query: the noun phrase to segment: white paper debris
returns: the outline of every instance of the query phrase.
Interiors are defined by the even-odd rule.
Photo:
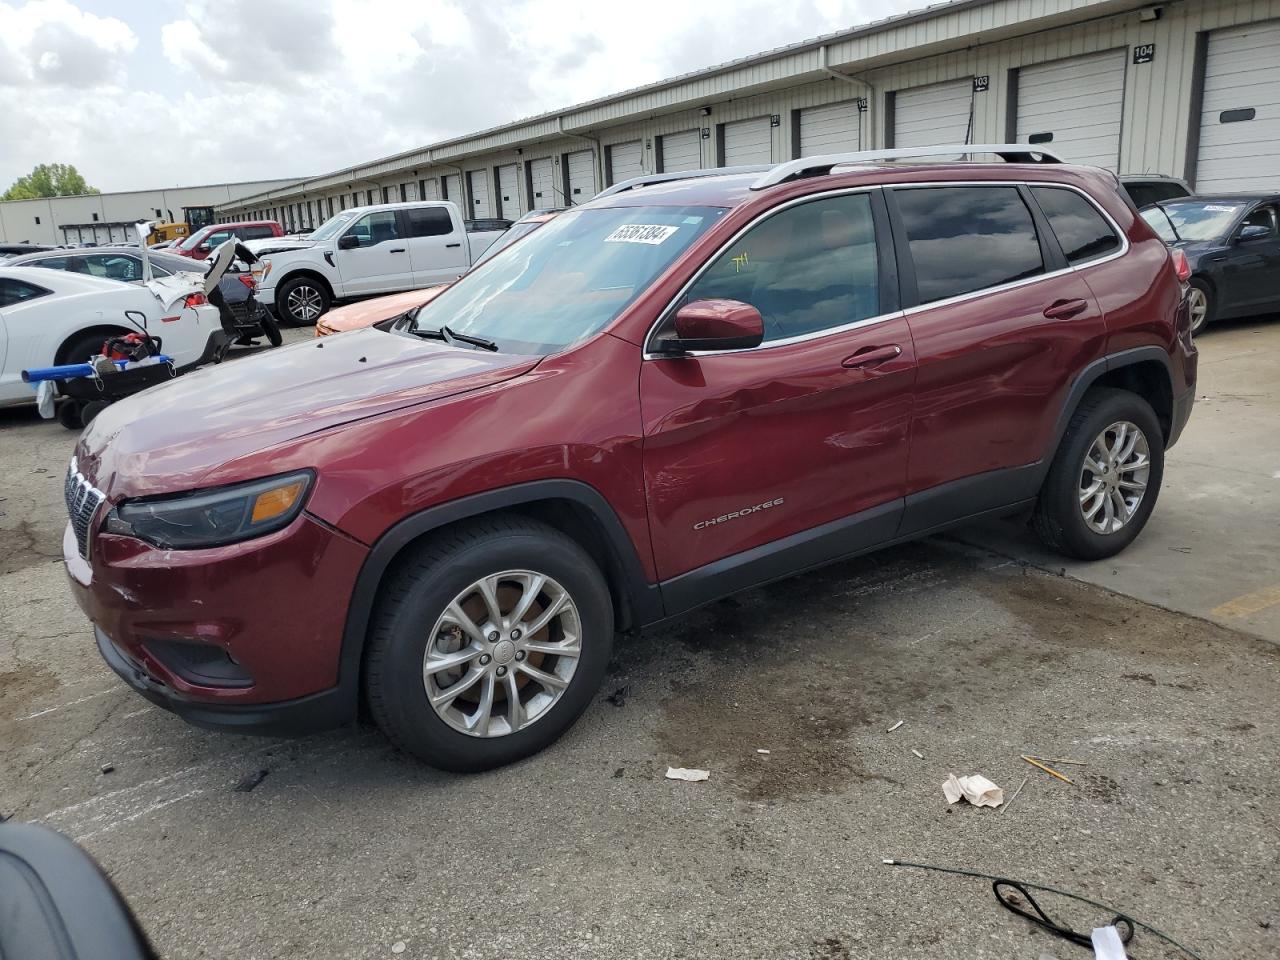
[[[1127,956],[1116,926],[1107,926],[1093,929],[1091,938],[1095,953],[1095,960],[1127,960]]]
[[[976,774],[959,778],[949,773],[947,780],[941,785],[948,804],[953,804],[963,798],[973,805],[980,807],[984,806],[997,807],[1003,803],[1003,790],[985,777]]]
[[[905,721],[903,720],[899,720],[891,727],[886,732],[891,733],[895,731],[903,725]]]
[[[924,758],[923,754],[918,750],[913,748],[911,751],[913,755],[919,759],[923,760]]]
[[[707,770],[668,767],[665,775],[666,779],[693,782],[699,782],[708,780],[711,773]]]
[[[758,748],[756,751],[757,754],[768,755],[772,752],[768,749]]]

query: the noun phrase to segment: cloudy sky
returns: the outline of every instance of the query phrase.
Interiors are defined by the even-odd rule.
[[[100,190],[118,190],[316,174],[621,90],[924,5],[918,0],[650,0],[638,4],[592,0],[166,0],[0,0],[0,191],[39,162],[71,162]]]

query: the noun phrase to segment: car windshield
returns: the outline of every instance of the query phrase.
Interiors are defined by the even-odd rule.
[[[337,214],[329,219],[318,228],[308,235],[308,239],[317,240],[327,240],[339,233],[355,216],[355,211],[345,211]]]
[[[1225,236],[1246,205],[1242,203],[1180,200],[1168,201],[1140,210],[1143,218],[1165,242],[1187,241],[1206,241],[1218,239]]]
[[[543,226],[546,221],[537,220],[526,222],[517,222],[500,235],[480,256],[475,262],[474,267],[486,262],[502,250],[505,249],[518,240],[528,235]]]
[[[552,354],[599,331],[640,295],[655,277],[695,240],[728,211],[721,207],[659,207],[585,209],[567,212],[535,232],[506,255],[489,260],[418,311],[413,329],[426,331],[449,327],[449,332],[489,340],[508,353]]]
[[[201,243],[210,231],[206,228],[205,230],[200,230],[190,235],[179,244],[179,249],[186,250],[192,250]]]

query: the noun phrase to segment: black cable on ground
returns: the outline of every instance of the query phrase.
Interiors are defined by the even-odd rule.
[[[1141,928],[1181,951],[1193,960],[1205,960],[1200,955],[1163,932],[1108,905],[1081,895],[1050,886],[1021,881],[976,871],[891,859],[883,859],[885,865],[901,866],[982,879],[992,881],[995,894],[1001,905],[1029,919],[1056,934],[1079,943],[1074,932],[1050,921],[1032,898],[1027,897],[1043,919],[1038,918],[1009,904],[1000,894],[1000,886],[1006,885],[1021,889],[1024,895],[1026,890],[1036,890],[1069,898],[1117,915],[1113,922],[1128,923],[1131,928]]]

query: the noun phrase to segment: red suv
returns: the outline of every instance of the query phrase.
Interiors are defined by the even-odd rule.
[[[283,236],[283,230],[277,221],[247,221],[244,222],[212,224],[195,232],[180,242],[168,248],[166,252],[203,260],[220,244],[233,237],[241,241],[264,239]]]
[[[509,762],[549,745],[577,719],[602,682],[615,633],[655,625],[722,596],[973,519],[1028,510],[1047,544],[1078,559],[1110,557],[1137,537],[1156,503],[1165,457],[1191,413],[1197,359],[1175,262],[1108,173],[1034,158],[1025,147],[949,148],[1001,152],[1007,163],[881,163],[879,155],[815,158],[768,169],[672,175],[619,185],[523,240],[520,255],[495,258],[401,319],[184,377],[107,408],[82,435],[67,478],[66,567],[105,660],[143,696],[197,724],[243,731],[297,731],[348,722],[362,701],[400,747],[442,769],[477,770]]]

